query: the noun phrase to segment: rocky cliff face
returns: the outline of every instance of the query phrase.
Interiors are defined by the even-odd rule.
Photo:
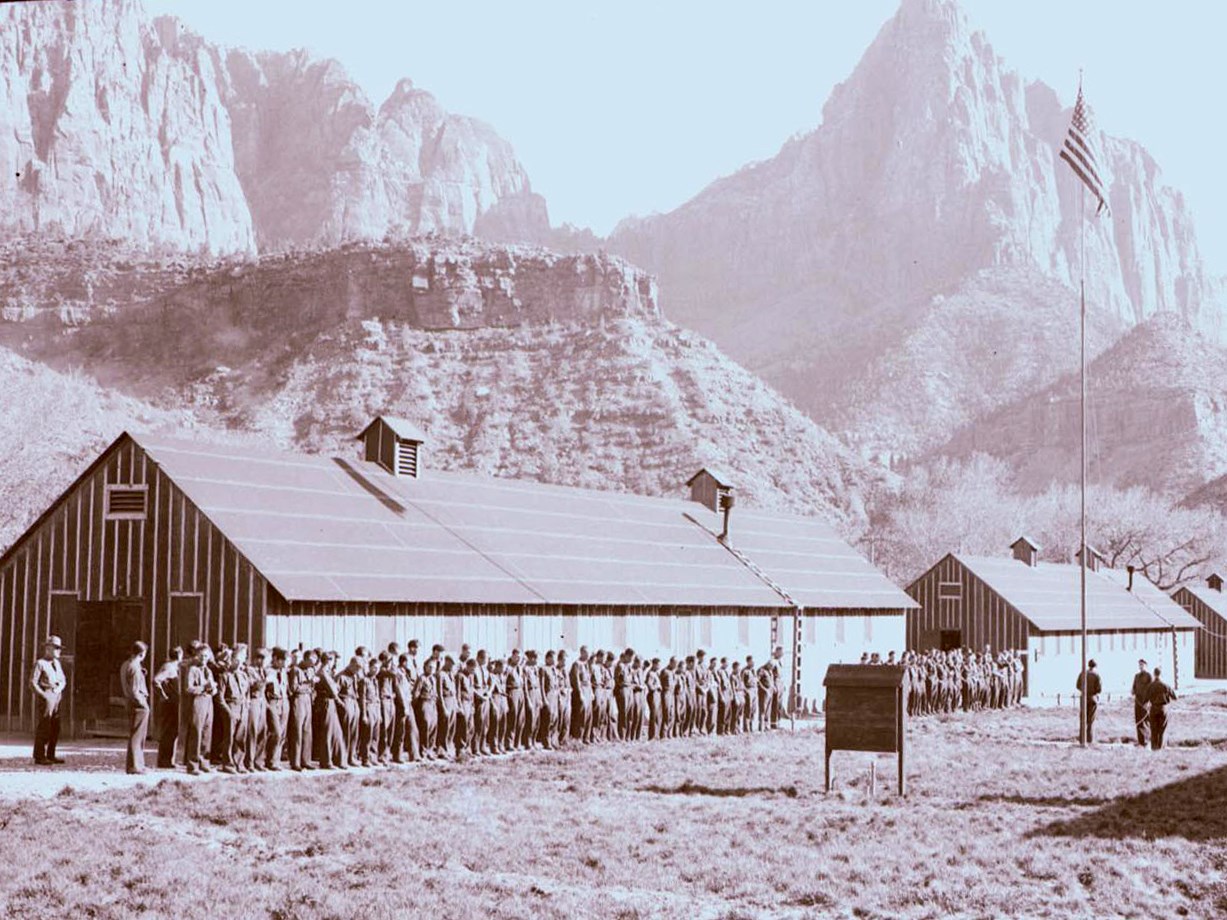
[[[669,215],[624,222],[610,238],[611,248],[659,275],[664,306],[671,317],[710,336],[822,420],[833,421],[851,399],[848,386],[924,321],[934,296],[954,295],[977,273],[1031,271],[1067,287],[1077,278],[1080,186],[1057,156],[1070,116],[1048,87],[1023,85],[951,0],[905,0],[895,17],[885,25],[852,75],[831,93],[818,129],[789,141],[776,157],[716,182]],[[1218,335],[1222,305],[1213,302],[1188,214],[1178,193],[1164,187],[1155,162],[1135,143],[1104,137],[1104,157],[1113,213],[1087,227],[1088,299],[1104,322],[1132,325],[1160,311],[1174,312]],[[955,399],[970,396],[979,379],[953,380]],[[951,332],[970,354],[982,346],[955,328]],[[920,389],[950,369],[932,365]],[[908,449],[888,437],[881,447]]]
[[[166,33],[148,22],[137,0],[110,0],[94,3],[19,3],[0,6],[0,235],[36,233],[74,238],[120,238],[141,249],[216,253],[251,251],[255,241],[250,213],[236,172],[229,120],[214,59],[198,40],[166,43]]]
[[[318,61],[301,52],[255,54],[216,48],[167,16],[151,22],[137,0],[99,0],[86,4],[51,0],[0,7],[0,207],[0,234],[123,240],[138,251],[229,254],[440,232],[529,241],[546,239],[549,228],[544,200],[535,195],[509,144],[482,122],[444,112],[431,95],[404,81],[377,109],[335,61]]]
[[[1125,486],[1139,485],[1180,498],[1211,478],[1227,473],[1227,350],[1207,338],[1176,313],[1161,313],[1134,328],[1088,366],[1088,473],[1092,483]],[[1016,472],[1021,488],[1040,491],[1054,481],[1076,482],[1079,474],[1080,405],[1077,376],[1071,374],[1037,393],[1011,403],[963,428],[939,452],[964,457],[979,451],[1006,459]]]
[[[653,280],[618,258],[438,238],[394,246],[354,245],[321,252],[270,255],[203,268],[190,263],[130,263],[98,246],[43,246],[36,273],[11,267],[0,273],[0,291],[22,291],[27,303],[41,303],[41,292],[61,292],[57,306],[28,312],[25,322],[0,323],[0,341],[59,368],[88,366],[95,380],[24,361],[50,394],[65,379],[72,387],[64,397],[30,402],[42,425],[64,430],[56,439],[22,438],[28,462],[0,468],[0,479],[25,496],[14,506],[24,523],[66,480],[63,453],[78,460],[123,426],[125,414],[209,428],[206,433],[241,431],[299,449],[353,453],[353,434],[378,412],[395,412],[420,422],[430,435],[430,464],[605,489],[677,495],[694,470],[709,463],[736,474],[738,489],[751,504],[823,514],[853,535],[865,525],[864,496],[887,478],[707,341],[673,326],[660,315]],[[0,423],[28,424],[22,412],[0,413]],[[80,419],[101,415],[100,424],[82,431]],[[0,385],[6,385],[4,351],[0,347]]]

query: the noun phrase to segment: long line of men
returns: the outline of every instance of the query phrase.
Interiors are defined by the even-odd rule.
[[[900,665],[906,668],[908,680],[907,711],[911,716],[989,709],[1008,708],[1021,705],[1024,687],[1022,662],[1016,654],[1004,651],[995,655],[987,648],[980,653],[964,648],[944,651],[906,652],[897,661],[893,650],[884,661],[875,656],[864,655],[861,663]]]
[[[492,754],[537,747],[552,749],[566,744],[684,737],[699,734],[733,734],[777,727],[783,709],[782,646],[762,666],[708,655],[702,650],[683,658],[645,660],[629,648],[620,654],[581,647],[573,663],[564,651],[514,651],[505,659],[489,659],[484,649],[473,655],[466,644],[455,658],[439,644],[419,663],[419,642],[411,640],[403,653],[395,642],[379,653],[360,646],[344,666],[336,651],[257,649],[249,660],[246,646],[220,647],[216,655],[204,642],[174,650],[152,679],[157,708],[158,767],[173,768],[180,761],[190,774],[212,770],[242,773],[281,769],[284,760],[292,770],[327,769]]]

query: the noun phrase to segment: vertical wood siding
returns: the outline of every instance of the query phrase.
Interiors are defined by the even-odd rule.
[[[920,605],[920,609],[908,612],[906,641],[908,650],[922,651],[940,646],[940,631],[945,630],[959,630],[962,634],[962,646],[980,650],[988,644],[994,651],[1006,649],[1026,650],[1031,629],[1029,621],[952,556],[948,555],[906,588],[906,592]],[[939,598],[939,586],[943,583],[960,585],[960,598],[955,600]]]
[[[172,594],[199,594],[207,638],[260,642],[266,592],[265,581],[130,438],[123,438],[109,449],[86,477],[76,484],[14,547],[0,567],[0,710],[8,727],[32,729],[32,703],[28,677],[50,627],[52,594],[75,596],[79,602],[121,600],[139,602],[142,609],[141,638],[149,644],[154,668],[170,645],[170,608]],[[106,484],[145,484],[148,488],[145,520],[105,520]]]
[[[1174,600],[1202,624],[1202,628],[1195,632],[1195,674],[1198,679],[1227,679],[1227,620],[1220,615],[1185,588],[1181,588],[1173,595]]]

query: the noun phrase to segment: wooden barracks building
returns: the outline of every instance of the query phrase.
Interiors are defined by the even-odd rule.
[[[464,642],[498,656],[514,648],[625,648],[664,658],[699,648],[763,661],[776,641],[791,666],[794,634],[799,640],[800,696],[812,705],[820,695],[825,664],[904,646],[904,614],[914,603],[818,519],[732,507],[729,478],[705,469],[690,479],[691,500],[645,497],[423,469],[423,434],[406,421],[384,416],[362,431],[363,459],[313,456],[125,432],[0,558],[0,715],[9,729],[32,728],[31,668],[48,633],[61,636],[70,684],[65,700],[65,724],[80,732],[106,716],[118,691],[117,669],[135,638],[147,641],[153,668],[172,647],[200,637],[211,643],[321,647],[340,651],[414,638],[455,648]]]
[[[1040,562],[1038,545],[1024,536],[1012,544],[1013,558],[947,555],[905,589],[919,606],[907,614],[907,649],[959,648],[1013,650],[1025,653],[1025,694],[1032,699],[1071,695],[1081,667],[1080,565]],[[1128,693],[1140,657],[1163,669],[1165,678],[1176,687],[1189,682],[1194,676],[1194,643],[1198,621],[1142,575],[1110,569],[1092,547],[1087,572],[1088,658],[1096,660],[1105,693]]]
[[[1197,632],[1195,647],[1195,674],[1198,679],[1213,680],[1227,679],[1227,596],[1223,592],[1223,578],[1216,572],[1207,577],[1205,586],[1197,585],[1180,587],[1173,595],[1173,600],[1198,621],[1200,627]]]

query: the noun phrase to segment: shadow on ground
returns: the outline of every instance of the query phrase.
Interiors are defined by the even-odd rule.
[[[640,787],[639,791],[667,795],[697,795],[717,797],[782,796],[790,798],[798,798],[799,792],[795,786],[771,787],[764,786],[748,787],[716,787],[695,783],[688,780],[676,786],[649,785]]]
[[[1227,839],[1227,766],[1140,794],[1113,800],[1109,804],[1076,818],[1054,822],[1030,832],[1027,837],[1095,837],[1108,839],[1178,837],[1197,842]],[[1098,804],[1102,800],[1095,798],[1071,798],[1062,803],[1054,796],[1019,804],[1051,805],[1062,804],[1073,806]]]

